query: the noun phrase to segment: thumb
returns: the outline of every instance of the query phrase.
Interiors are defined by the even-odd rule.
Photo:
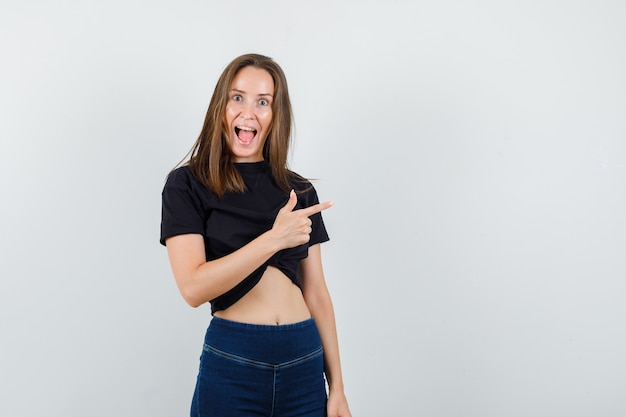
[[[285,206],[281,209],[281,211],[292,212],[295,207],[297,203],[297,199],[295,191],[292,188],[289,195],[289,199]]]

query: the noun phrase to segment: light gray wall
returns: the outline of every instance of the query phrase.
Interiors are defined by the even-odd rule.
[[[0,292],[0,416],[186,416],[209,308],[189,309],[177,292],[163,248],[158,244],[161,190],[166,173],[180,160],[197,137],[216,78],[228,61],[240,53],[258,52],[273,56],[288,73],[297,126],[292,168],[315,179],[320,197],[337,201],[324,215],[333,240],[323,247],[328,282],[336,305],[347,393],[355,416],[626,416],[626,222],[626,25],[626,7],[622,1],[313,1],[233,1],[2,2],[0,8],[0,174],[2,178]]]

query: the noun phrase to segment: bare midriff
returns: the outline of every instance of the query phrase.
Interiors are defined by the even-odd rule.
[[[268,266],[258,284],[248,293],[229,308],[215,312],[215,316],[223,319],[245,323],[275,325],[296,323],[309,319],[311,315],[305,301],[301,290],[283,273],[275,267]]]

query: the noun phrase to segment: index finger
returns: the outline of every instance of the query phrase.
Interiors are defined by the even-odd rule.
[[[316,204],[300,210],[300,212],[308,217],[314,214],[318,213],[331,207],[334,203],[333,201],[327,201],[325,202]]]

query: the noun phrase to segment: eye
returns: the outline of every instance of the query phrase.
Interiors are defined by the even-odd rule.
[[[243,97],[240,95],[236,94],[232,96],[232,100],[235,101],[243,101]]]
[[[268,100],[264,99],[260,99],[259,102],[260,105],[265,106],[269,105],[269,104]]]

